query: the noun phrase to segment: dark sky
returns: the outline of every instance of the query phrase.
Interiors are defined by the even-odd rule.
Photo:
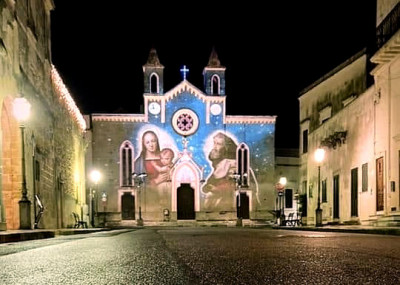
[[[164,66],[164,92],[178,85],[182,79],[179,70],[185,64],[190,70],[187,80],[203,91],[202,73],[214,45],[222,65],[226,66],[227,115],[277,115],[276,134],[276,147],[297,148],[299,122],[298,99],[300,91],[341,63],[365,47],[374,36],[375,18],[375,0],[295,1],[234,1],[238,4],[219,4],[220,1],[188,1],[182,2],[162,1],[160,6],[154,1],[55,0],[55,8],[52,12],[52,60],[82,113],[139,113],[143,98],[143,77],[142,66],[146,61],[151,47],[155,47],[161,62]]]

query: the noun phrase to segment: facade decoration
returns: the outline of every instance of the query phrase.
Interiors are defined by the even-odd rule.
[[[203,221],[203,220],[234,221],[238,218],[237,205],[240,202],[249,219],[272,219],[271,210],[274,206],[274,152],[275,116],[230,116],[226,114],[225,69],[220,63],[214,49],[203,72],[205,87],[203,92],[191,83],[184,76],[182,82],[167,92],[163,92],[163,67],[156,52],[153,48],[144,67],[144,114],[90,114],[92,142],[87,159],[87,169],[96,168],[103,172],[108,178],[101,186],[100,192],[107,192],[107,212],[103,212],[100,208],[94,209],[99,217],[105,215],[107,225],[135,222],[139,216],[139,210],[144,223],[154,222],[190,220]],[[145,181],[139,189],[136,185],[124,182],[121,178],[125,172],[120,165],[129,165],[134,173],[146,173]],[[240,173],[249,182],[241,190],[239,194],[235,186],[234,173]],[[131,155],[121,157],[120,148],[128,143],[131,148]],[[186,77],[189,68],[185,67],[181,70]],[[151,89],[152,84],[159,87]],[[169,215],[166,220],[165,213]]]

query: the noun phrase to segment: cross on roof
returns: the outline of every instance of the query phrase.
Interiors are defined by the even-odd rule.
[[[186,65],[184,65],[183,68],[180,69],[181,73],[182,71],[183,76],[183,80],[186,80],[186,75],[189,71],[190,70],[186,68]]]

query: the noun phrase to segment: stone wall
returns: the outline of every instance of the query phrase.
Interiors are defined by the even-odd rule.
[[[55,69],[51,64],[50,51],[50,12],[55,7],[52,0],[31,0],[29,1],[0,1],[0,100],[2,105],[1,114],[1,149],[0,153],[2,166],[0,201],[2,212],[2,223],[7,223],[7,229],[18,229],[20,220],[18,202],[21,197],[21,184],[22,180],[21,163],[22,159],[21,146],[21,135],[18,125],[12,114],[12,102],[15,97],[24,97],[31,103],[31,117],[25,124],[25,161],[28,198],[32,203],[31,210],[32,224],[39,209],[35,203],[34,194],[38,194],[44,206],[43,216],[38,226],[42,228],[52,228],[65,227],[72,224],[69,217],[73,211],[80,211],[80,205],[86,203],[84,192],[84,157],[85,145],[83,137],[84,128],[80,124],[76,115],[71,108],[71,104],[60,90],[60,82],[56,82],[53,73]],[[75,201],[66,203],[66,199]]]

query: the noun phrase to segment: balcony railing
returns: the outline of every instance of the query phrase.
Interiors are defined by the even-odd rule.
[[[381,48],[400,28],[400,1],[386,17],[377,28],[376,33],[376,39],[377,49]]]

